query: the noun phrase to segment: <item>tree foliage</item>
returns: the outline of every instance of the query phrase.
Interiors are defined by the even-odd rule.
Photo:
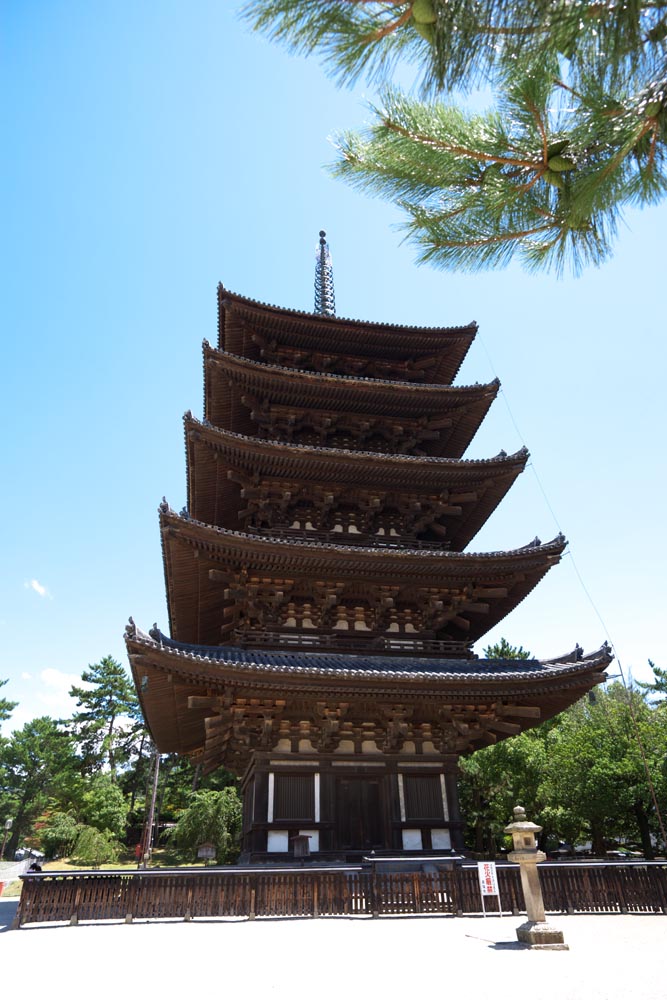
[[[532,655],[521,646],[516,647],[511,645],[503,636],[498,642],[489,646],[484,649],[484,656],[489,659],[514,659],[525,660],[530,658]]]
[[[81,824],[78,829],[78,833],[71,857],[77,863],[96,867],[118,860],[120,845],[108,831],[101,831],[94,827]]]
[[[667,5],[661,0],[638,0],[632,3],[592,3],[587,0],[524,0],[511,4],[495,0],[322,0],[252,0],[243,11],[255,27],[300,53],[318,52],[339,82],[353,82],[363,73],[383,86],[381,100],[372,107],[373,123],[361,133],[344,133],[338,140],[340,156],[333,173],[369,193],[387,198],[405,210],[407,238],[417,247],[420,261],[440,267],[471,270],[502,266],[517,256],[527,268],[579,269],[607,258],[624,207],[656,203],[667,189]],[[440,95],[456,91],[461,95],[480,85],[492,87],[494,106],[485,114],[471,113],[460,104],[442,102]],[[389,84],[400,60],[416,64],[422,99],[411,98]]]
[[[80,749],[84,770],[91,773],[106,765],[114,778],[118,768],[127,762],[144,728],[137,696],[130,678],[121,664],[110,656],[106,656],[82,672],[83,685],[71,687],[70,695],[77,699],[77,710],[68,723]]]
[[[12,833],[7,848],[7,856],[12,856],[20,840],[30,833],[37,818],[52,802],[63,803],[78,797],[80,786],[79,763],[71,737],[57,722],[48,717],[40,717],[29,722],[0,746],[0,803],[3,813],[13,819]]]
[[[40,830],[40,845],[48,859],[66,856],[71,854],[80,832],[81,827],[72,811],[55,811],[47,816]]]
[[[637,686],[642,690],[657,696],[661,699],[667,698],[667,670],[661,668],[656,666],[650,659],[649,664],[653,672],[654,678],[653,682],[645,683],[637,682]],[[662,705],[667,705],[663,700]]]
[[[236,859],[239,847],[241,828],[241,801],[235,788],[230,786],[219,791],[205,790],[193,793],[190,803],[181,815],[173,831],[173,838],[178,847],[194,861],[197,855],[197,848],[204,843],[211,843],[215,846],[217,862],[228,863]]]
[[[3,697],[0,697],[0,722],[6,721],[10,717],[13,710],[16,706],[18,702],[13,702]],[[7,682],[7,680],[0,680],[0,688],[4,686]]]
[[[121,789],[109,774],[98,774],[89,783],[83,794],[80,810],[80,816],[84,823],[102,832],[108,833],[113,837],[119,839],[125,835],[129,805]]]
[[[652,838],[662,838],[651,790],[652,783],[661,812],[667,812],[667,714],[651,707],[640,693],[615,684],[596,692],[594,700],[582,699],[555,719],[496,745],[476,752],[462,762],[461,799],[470,825],[469,844],[482,851],[498,844],[514,804],[530,804],[531,819],[543,826],[542,841],[563,839],[572,843],[591,840],[593,852],[602,855],[607,847],[622,838],[639,844],[647,858],[654,854]]]

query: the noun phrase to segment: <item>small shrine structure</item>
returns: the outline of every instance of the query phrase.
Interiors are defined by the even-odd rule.
[[[507,551],[477,553],[467,548],[527,464],[526,449],[481,460],[462,457],[498,392],[499,384],[452,385],[476,334],[476,325],[434,328],[407,327],[336,318],[329,249],[321,232],[316,271],[315,313],[305,313],[255,302],[218,286],[219,327],[217,347],[204,342],[204,419],[184,415],[188,505],[178,514],[164,501],[159,511],[169,616],[169,635],[154,627],[147,635],[131,622],[126,631],[127,650],[146,721],[159,752],[185,754],[209,772],[222,765],[241,777],[244,808],[242,859],[247,862],[281,861],[305,853],[324,861],[355,861],[369,852],[413,856],[463,847],[456,776],[459,757],[521,731],[557,714],[601,681],[611,657],[607,646],[587,656],[579,649],[553,660],[486,660],[474,655],[471,646],[519,604],[559,559],[567,543],[562,536]]]

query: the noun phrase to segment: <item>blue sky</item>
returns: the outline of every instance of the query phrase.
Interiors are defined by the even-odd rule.
[[[469,277],[415,266],[413,249],[401,243],[398,212],[331,179],[322,167],[334,158],[330,135],[365,122],[373,87],[337,90],[315,60],[296,59],[250,32],[220,0],[96,0],[4,0],[3,133],[9,155],[2,159],[4,421],[0,609],[0,678],[10,679],[1,693],[19,702],[11,727],[37,714],[65,715],[74,707],[66,692],[85,666],[109,653],[124,662],[123,627],[130,614],[141,627],[167,623],[156,508],[163,494],[177,510],[186,500],[182,412],[202,413],[201,339],[216,340],[216,282],[264,302],[310,310],[318,229],[326,228],[333,254],[338,315],[408,324],[443,325],[479,321],[480,333],[459,377],[460,384],[500,377],[504,388],[467,455],[481,458],[528,444],[533,463],[471,546],[475,550],[512,548],[562,529],[571,542],[568,556],[495,632],[543,657],[613,640],[624,668],[648,680],[647,658],[662,662],[665,544],[664,530],[665,206],[628,213],[612,261],[576,280],[526,274],[516,267]]]

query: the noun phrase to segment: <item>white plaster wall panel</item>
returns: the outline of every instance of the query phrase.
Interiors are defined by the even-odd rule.
[[[268,832],[267,843],[267,850],[269,853],[288,852],[289,846],[288,830],[273,830]]]
[[[451,839],[449,830],[443,829],[431,829],[431,838],[433,850],[447,850],[451,849]]]
[[[403,850],[422,850],[422,839],[421,830],[417,829],[403,829],[402,834]]]

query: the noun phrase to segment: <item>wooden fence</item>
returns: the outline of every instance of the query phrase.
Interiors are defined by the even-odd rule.
[[[23,876],[23,886],[14,926],[53,921],[76,923],[81,920],[112,919],[130,921],[134,919],[257,917],[372,916],[419,914],[478,914],[481,908],[476,866],[457,865],[450,870],[431,872],[388,872],[368,868],[212,869],[188,869],[30,874]],[[606,863],[546,864],[539,865],[546,911],[556,913],[667,913],[667,865],[659,863],[625,864]],[[498,865],[498,878],[503,910],[518,913],[525,909],[517,865]],[[487,897],[487,913],[498,907],[495,897]]]

